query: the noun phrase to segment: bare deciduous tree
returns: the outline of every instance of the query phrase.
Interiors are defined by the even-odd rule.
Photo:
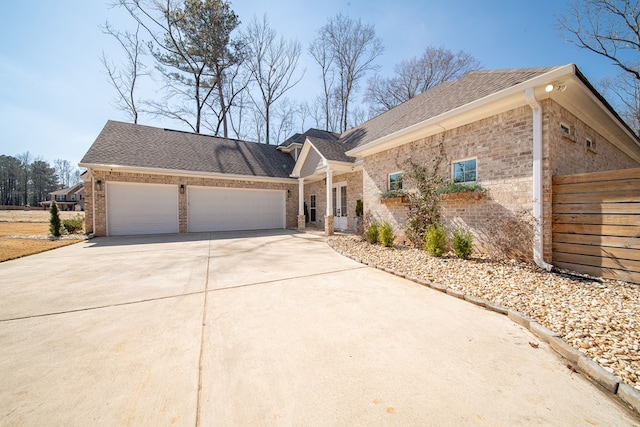
[[[266,15],[259,21],[255,17],[244,33],[244,42],[247,52],[245,64],[251,74],[259,96],[252,95],[255,106],[264,121],[265,143],[271,144],[271,114],[272,106],[289,90],[302,80],[304,73],[297,73],[297,67],[301,52],[301,44],[297,41],[286,41],[282,36],[278,38],[276,31],[270,27]]]
[[[364,100],[369,104],[370,114],[375,115],[391,109],[400,104],[445,81],[457,79],[468,71],[479,69],[481,64],[469,53],[462,51],[456,53],[444,48],[427,47],[424,53],[419,57],[415,57],[401,62],[394,67],[394,76],[385,78],[377,74],[369,80]]]
[[[605,97],[612,99],[613,104],[617,106],[621,116],[626,123],[633,129],[635,133],[640,135],[640,80],[634,78],[628,73],[621,73],[613,78],[605,78],[602,84],[602,92]]]
[[[344,132],[349,126],[350,110],[350,104],[360,81],[367,73],[378,68],[374,62],[384,51],[381,39],[377,37],[373,26],[364,24],[359,20],[354,20],[346,16],[339,14],[318,30],[318,36],[310,48],[310,52],[322,69],[324,88],[325,114],[328,110],[333,96],[339,101],[340,110],[339,131]],[[326,114],[326,129],[329,130],[329,114]],[[334,75],[337,76],[337,86],[333,83]]]
[[[118,95],[115,99],[115,107],[119,109],[129,116],[133,123],[138,123],[139,112],[138,109],[138,101],[135,95],[136,85],[139,77],[146,75],[145,70],[145,66],[142,62],[141,58],[145,53],[143,42],[139,36],[140,25],[137,25],[135,33],[126,31],[122,32],[115,29],[107,22],[102,26],[100,27],[103,33],[111,36],[116,39],[124,51],[126,56],[126,61],[119,66],[109,60],[106,54],[102,52],[101,60],[106,74],[110,83],[116,90]]]
[[[638,0],[582,0],[572,2],[570,14],[558,17],[559,29],[568,35],[568,41],[581,48],[586,49],[611,60],[616,66],[640,80],[640,63],[638,55],[640,48],[640,5]]]
[[[70,187],[72,178],[74,172],[74,168],[68,160],[60,159],[54,159],[54,165],[55,173],[58,178],[58,181],[63,188]]]

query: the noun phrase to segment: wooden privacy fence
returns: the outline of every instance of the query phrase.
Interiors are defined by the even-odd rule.
[[[596,276],[622,280],[640,284],[640,169],[622,170],[565,176],[557,176],[553,178],[553,264],[559,267]]]

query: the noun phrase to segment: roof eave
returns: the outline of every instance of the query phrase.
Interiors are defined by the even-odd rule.
[[[574,74],[576,69],[573,64],[568,64],[508,88],[476,100],[383,137],[346,152],[346,155],[356,157],[365,157],[383,151],[456,127],[493,115],[501,111],[526,103],[524,96],[525,89],[531,87],[540,87],[540,93],[544,92],[543,86],[550,82]]]
[[[198,177],[213,178],[225,180],[233,180],[252,181],[290,184],[296,181],[294,179],[285,177],[272,177],[253,175],[232,174],[215,172],[193,171],[157,168],[137,167],[119,165],[84,163],[80,163],[79,165],[88,169],[99,170],[105,170],[123,172],[147,174],[160,175],[170,175],[186,177]]]

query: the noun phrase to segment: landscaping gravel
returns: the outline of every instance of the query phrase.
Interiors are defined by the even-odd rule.
[[[424,280],[519,311],[557,334],[565,341],[611,373],[619,377],[626,383],[640,390],[640,286],[618,281],[574,275],[568,272],[547,272],[528,264],[514,261],[508,262],[499,262],[481,258],[461,260],[452,255],[441,258],[432,257],[425,251],[407,247],[385,248],[379,245],[372,245],[355,235],[336,235],[329,238],[328,242],[337,252],[361,262],[383,267],[405,276]]]

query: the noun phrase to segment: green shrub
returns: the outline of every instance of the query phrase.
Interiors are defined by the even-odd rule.
[[[428,227],[425,238],[425,249],[433,256],[440,257],[446,252],[447,242],[447,233],[445,227],[441,225],[432,225]]]
[[[465,230],[461,229],[457,229],[453,232],[452,239],[452,246],[455,253],[458,258],[467,259],[471,256],[472,248],[473,237],[471,233]]]
[[[406,193],[402,190],[389,190],[382,193],[381,192],[380,198],[382,199],[399,197],[406,196]]]
[[[475,192],[483,194],[486,193],[487,190],[483,188],[480,184],[474,183],[465,184],[463,183],[447,183],[442,185],[438,189],[438,193],[443,194],[455,193],[468,192]]]
[[[374,244],[378,242],[379,238],[379,226],[377,222],[373,222],[368,228],[366,232],[366,238],[368,242]]]
[[[50,214],[49,231],[53,236],[58,237],[62,234],[63,229],[60,218],[59,213],[59,209],[54,199],[51,204],[50,210]]]
[[[63,226],[66,231],[70,233],[75,233],[82,230],[83,228],[83,224],[84,220],[82,216],[78,215],[73,218],[64,220],[63,221]]]
[[[379,239],[382,246],[387,247],[392,247],[394,243],[395,239],[395,235],[392,227],[387,221],[380,226],[379,233]]]

